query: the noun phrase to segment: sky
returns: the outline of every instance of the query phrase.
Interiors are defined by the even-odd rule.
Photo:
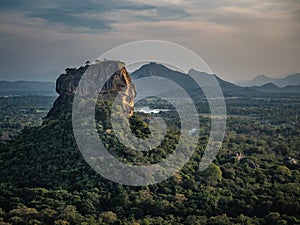
[[[110,49],[129,42],[144,40],[160,40],[173,42],[186,47],[190,49],[204,59],[214,73],[226,80],[233,81],[251,79],[257,75],[262,74],[272,77],[278,77],[294,73],[300,72],[300,0],[294,0],[178,0],[83,0],[79,1],[69,0],[2,0],[0,10],[0,80],[26,80],[55,81],[57,77],[67,67],[76,67],[82,65],[88,60],[92,61]]]

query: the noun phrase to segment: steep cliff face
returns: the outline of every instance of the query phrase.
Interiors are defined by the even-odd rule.
[[[94,90],[99,92],[99,100],[114,100],[119,93],[118,99],[121,99],[122,107],[131,115],[133,114],[134,104],[134,98],[136,94],[135,88],[125,67],[122,63],[114,61],[105,61],[92,65],[78,68],[78,69],[73,68],[73,69],[68,68],[56,81],[56,91],[59,95],[47,116],[46,119],[57,118],[62,112],[71,111],[75,92],[82,77],[84,75],[85,80],[88,79],[87,85],[80,85],[80,89],[77,90],[77,93],[82,96],[88,95]],[[98,84],[105,82],[103,88],[99,91]],[[90,89],[94,86],[93,90]]]

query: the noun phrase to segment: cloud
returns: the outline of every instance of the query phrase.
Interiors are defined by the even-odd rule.
[[[190,16],[182,7],[181,4],[185,1],[179,0],[168,0],[149,2],[150,1],[128,0],[117,1],[103,0],[99,1],[93,0],[73,1],[67,0],[53,1],[49,0],[37,1],[33,0],[29,1],[13,0],[12,1],[4,0],[0,11],[5,13],[10,12],[20,13],[30,18],[37,18],[45,20],[53,24],[62,24],[69,28],[80,27],[88,28],[94,32],[104,32],[109,30],[112,24],[117,22],[120,20],[124,21],[129,18],[126,14],[131,15],[130,20],[141,21],[159,21],[184,19]],[[72,31],[72,29],[68,29],[65,31]]]
[[[123,43],[144,39],[159,39],[176,42],[190,48],[205,58],[214,71],[229,79],[238,79],[241,75],[249,78],[258,74],[265,73],[269,75],[292,72],[300,70],[298,61],[300,56],[299,42],[300,38],[300,4],[298,0],[268,0],[264,1],[252,0],[220,0],[155,0],[151,1],[141,0],[124,0],[120,1],[102,0],[89,0],[79,1],[61,0],[57,1],[51,0],[27,0],[2,0],[0,12],[0,68],[14,68],[20,71],[25,69],[52,70],[62,69],[68,65],[75,65],[89,59],[97,58],[103,52]],[[19,64],[11,63],[12,59]]]
[[[27,16],[29,18],[37,18],[45,20],[53,24],[61,24],[67,27],[83,27],[91,29],[102,32],[110,28],[110,24],[114,22],[114,20],[109,20],[105,18],[102,14],[106,14],[110,12],[120,11],[124,10],[139,11],[154,9],[156,7],[151,5],[143,4],[133,4],[125,0],[119,2],[115,1],[104,0],[98,1],[89,0],[81,1],[72,1],[68,0],[62,1],[52,1],[48,0],[40,1],[26,1],[14,0],[10,1],[4,0],[0,12],[13,12],[20,13]],[[93,17],[87,16],[89,14],[96,14],[101,15],[97,17]]]
[[[65,0],[55,1],[47,0],[39,1],[33,0],[29,1],[13,0],[3,0],[0,12],[10,11],[21,13],[30,18],[38,18],[46,20],[50,23],[55,24],[62,24],[68,27],[84,27],[100,31],[109,30],[114,23],[123,22],[134,22],[169,21],[171,20],[181,22],[182,20],[201,21],[208,21],[216,23],[234,26],[255,23],[265,20],[283,19],[288,20],[293,19],[298,22],[300,13],[299,4],[295,1],[276,1],[268,0],[264,1],[252,0],[245,0],[241,1],[235,0],[227,0],[221,1],[213,0],[209,1],[203,0],[155,0],[151,1],[141,0],[124,0],[120,1],[100,0],[91,0],[75,1]]]

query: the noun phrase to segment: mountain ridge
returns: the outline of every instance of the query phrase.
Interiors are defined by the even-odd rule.
[[[300,85],[300,74],[293,74],[283,78],[277,79],[271,78],[265,75],[259,75],[247,83],[232,83],[224,80],[217,75],[197,71],[192,68],[187,73],[196,72],[200,76],[203,83],[207,83],[209,76],[214,76],[219,83],[225,97],[230,96],[240,96],[238,95],[247,96],[245,95],[253,96],[260,95],[258,94],[282,93],[286,94],[299,93]],[[169,68],[163,65],[152,62],[142,66],[130,74],[134,83],[139,79],[144,78],[155,77],[155,79],[148,80],[141,86],[146,87],[147,85],[148,94],[160,92],[163,90],[166,92],[174,92],[174,88],[170,87],[169,80],[174,81],[184,89],[189,91],[193,95],[205,96],[202,91],[198,86],[197,83],[186,74]],[[44,95],[57,96],[55,89],[55,83],[47,81],[28,81],[24,80],[12,81],[1,80],[0,83],[0,96],[5,96],[16,95],[20,96],[33,95]],[[282,83],[287,81],[292,84],[284,85]],[[268,85],[266,84],[274,84],[276,87]],[[67,69],[71,71],[72,67]],[[145,92],[145,88],[144,90],[138,92]],[[299,77],[299,85],[297,82]],[[267,82],[271,79],[272,82]]]
[[[294,73],[296,74],[291,74],[286,76],[282,78],[275,78],[269,77],[265,75],[259,75],[254,78],[251,80],[243,80],[235,82],[235,84],[245,87],[258,86],[260,86],[268,83],[272,83],[279,87],[285,87],[291,85],[299,85],[300,87],[300,73]]]
[[[272,83],[268,83],[260,86],[254,86],[248,87],[251,89],[263,92],[272,93],[284,93],[282,94],[291,93],[300,93],[300,85],[290,85],[283,87],[279,87]]]
[[[204,97],[204,94],[202,90],[198,85],[191,77],[184,73],[177,71],[175,71],[163,65],[154,63],[150,63],[144,65],[132,73],[131,74],[133,82],[138,82],[139,79],[147,78],[151,77],[154,78],[143,83],[142,82],[143,90],[150,90],[154,93],[160,93],[163,88],[167,94],[171,94],[169,93],[175,94],[176,93],[175,89],[170,86],[165,80],[156,80],[160,77],[165,79],[174,81],[177,85],[184,89],[189,94],[192,96]],[[188,73],[193,73],[197,76],[201,76],[200,81],[204,86],[213,87],[215,84],[209,84],[211,81],[210,76],[214,76],[218,82],[223,92],[224,97],[243,96],[248,96],[252,97],[272,94],[280,94],[282,93],[287,94],[291,94],[298,93],[297,88],[289,88],[289,90],[279,88],[271,92],[268,90],[268,86],[264,87],[251,86],[249,87],[242,87],[232,83],[224,80],[215,74],[208,74],[204,72],[200,72],[193,69],[190,69]]]
[[[44,81],[46,82],[40,81],[27,81],[23,80],[15,81],[7,81],[1,80],[0,83],[0,96],[13,95],[18,95],[22,96],[31,95],[49,95],[54,96],[56,95],[55,90],[55,84],[54,82]]]

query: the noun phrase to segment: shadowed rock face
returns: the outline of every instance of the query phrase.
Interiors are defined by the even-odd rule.
[[[118,104],[122,105],[123,109],[131,115],[133,114],[134,106],[134,98],[136,94],[135,88],[131,80],[131,78],[123,64],[115,61],[105,61],[93,65],[77,68],[79,69],[66,69],[66,73],[62,74],[56,81],[56,91],[59,95],[52,108],[47,115],[46,119],[56,118],[62,112],[67,111],[71,112],[74,95],[80,80],[82,85],[77,89],[77,94],[83,97],[87,97],[92,94],[98,94],[98,100],[110,100],[114,101],[116,99]],[[101,83],[104,83],[103,88],[99,87]],[[84,74],[84,77],[81,81],[81,79]]]

